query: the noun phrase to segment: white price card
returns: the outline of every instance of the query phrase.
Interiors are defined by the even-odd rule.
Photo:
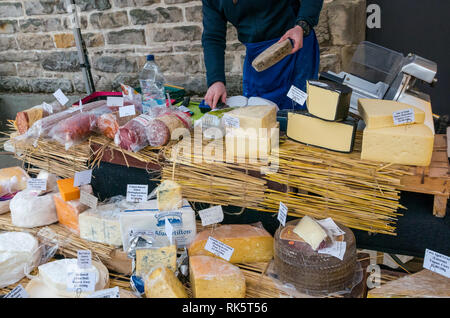
[[[234,252],[234,248],[233,248],[214,238],[210,236],[209,237],[205,245],[204,249],[226,260],[227,261],[229,261],[231,257]]]
[[[124,105],[124,101],[123,97],[107,97],[107,105],[108,107],[112,107],[116,106],[121,107]]]
[[[65,105],[69,100],[66,96],[62,91],[61,89],[58,89],[53,95],[61,105]]]
[[[329,218],[325,219],[316,221],[324,228],[330,232],[333,236],[336,236],[345,235],[345,232],[340,229],[331,218]]]
[[[120,294],[119,287],[115,286],[117,287],[102,290],[94,292],[95,293],[90,294],[87,298],[120,298]]]
[[[86,185],[91,183],[92,175],[92,169],[88,170],[82,171],[79,172],[76,172],[74,178],[74,187],[78,187],[82,185]]]
[[[321,254],[328,254],[337,258],[341,260],[343,260],[346,250],[346,242],[344,242],[334,241],[332,245],[328,247],[318,250],[318,253]]]
[[[280,202],[278,215],[277,218],[282,225],[285,226],[286,222],[287,215],[288,213],[288,209],[286,205],[281,202]]]
[[[78,269],[67,273],[67,291],[77,292],[91,292],[95,290],[96,278],[96,272],[85,272]]]
[[[224,218],[223,210],[221,205],[211,207],[207,209],[201,210],[199,211],[199,215],[201,219],[202,223],[202,226],[205,226],[222,222]]]
[[[287,96],[300,105],[303,105],[305,102],[307,98],[308,94],[298,88],[293,85],[292,85],[287,95]]]
[[[132,116],[136,114],[135,107],[134,105],[129,105],[127,106],[123,106],[119,108],[119,116],[121,117]]]
[[[393,117],[394,125],[399,125],[411,123],[414,123],[415,119],[415,116],[414,111],[411,107],[410,109],[405,109],[393,112]]]
[[[126,201],[136,203],[143,202],[147,201],[148,193],[148,185],[127,184],[127,190]]]
[[[87,192],[81,190],[80,193],[80,203],[81,203],[88,206],[93,209],[96,209],[98,204],[98,198],[91,194]]]
[[[77,264],[79,268],[90,268],[92,265],[92,254],[90,250],[78,250],[77,253]]]
[[[31,178],[27,180],[27,190],[38,191],[46,191],[47,189],[47,179],[46,179]]]
[[[20,284],[17,286],[7,294],[3,297],[6,298],[29,298],[29,296],[21,284]]]
[[[225,127],[234,128],[240,128],[240,122],[239,118],[234,117],[227,114],[224,114],[223,119],[224,125]]]
[[[434,272],[444,276],[448,278],[450,278],[450,257],[447,256],[428,249],[426,249],[425,254],[424,260],[423,267]]]
[[[173,241],[173,227],[169,220],[165,216],[165,231],[170,243],[171,245]]]

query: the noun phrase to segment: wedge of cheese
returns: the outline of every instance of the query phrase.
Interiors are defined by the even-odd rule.
[[[80,237],[86,240],[96,242],[117,246],[122,246],[122,240],[120,226],[120,208],[115,205],[117,204],[106,204],[104,205],[100,205],[95,209],[90,209],[80,214],[79,215],[78,220],[80,232]]]
[[[224,120],[225,127],[238,128],[244,128],[242,129],[252,128],[256,129],[263,128],[271,128],[275,126],[276,122],[277,106],[273,105],[266,105],[262,106],[249,106],[238,108],[226,113],[224,116]],[[230,117],[234,119],[239,126],[229,126],[225,118]]]
[[[59,223],[63,224],[65,226],[70,230],[78,234],[80,233],[79,226],[79,214],[83,212],[89,208],[89,207],[81,203],[79,199],[68,201],[63,200],[61,195],[62,194],[58,193],[53,196],[53,198]],[[85,185],[81,187],[85,192],[92,193],[92,187],[89,185]]]
[[[299,222],[293,230],[293,232],[301,238],[310,245],[313,250],[317,250],[322,242],[326,239],[328,235],[318,222],[317,222],[312,218],[308,216],[304,216]]]
[[[330,121],[340,121],[344,120],[348,117],[349,111],[350,101],[352,93],[352,89],[348,86],[326,80],[316,81],[309,80],[311,81],[307,81],[307,91],[308,95],[307,100],[307,108],[309,113],[319,118]]]
[[[215,229],[214,231],[208,230],[203,231],[197,234],[194,240],[189,247],[188,250],[190,256],[199,255],[207,255],[215,257],[215,255],[205,250],[204,248],[209,236],[211,236],[229,246],[235,249],[230,259],[230,263],[240,263],[263,262],[271,260],[273,256],[273,238],[265,229],[245,224],[235,224],[233,225],[223,225]]]
[[[176,259],[177,261],[177,250],[176,245],[169,245],[169,246],[146,248],[140,249],[136,249],[136,276],[142,277],[147,274],[151,272],[154,268],[161,267],[166,267],[175,272],[177,268]]]
[[[192,256],[189,258],[190,278],[191,286],[194,298],[244,298],[246,293],[246,286],[245,277],[238,267],[220,259],[208,256]]]
[[[339,152],[348,153],[352,152],[353,148],[357,124],[355,120],[349,118],[348,120],[340,122],[332,122],[323,120],[315,117],[305,112],[296,113],[290,112],[288,115],[288,119],[287,136],[292,139],[303,143]]]
[[[57,183],[60,194],[62,199],[65,201],[75,200],[80,198],[80,190],[78,187],[74,187],[74,180],[75,179],[72,178],[68,179],[63,179],[57,180]]]
[[[388,100],[370,99],[358,99],[358,110],[366,125],[366,128],[370,129],[381,128],[395,127],[394,123],[393,114],[395,112],[408,109],[413,109],[414,113],[414,121],[410,124],[423,124],[425,120],[425,112],[419,108],[406,104],[395,101]]]
[[[182,207],[182,195],[181,186],[177,182],[170,180],[163,180],[156,190],[157,196],[157,203],[159,211],[165,211],[179,209]]]
[[[427,166],[430,164],[433,151],[434,141],[434,134],[428,126],[421,124],[414,124],[412,125],[401,126],[386,128],[370,129],[366,128],[363,133],[363,137],[361,159],[389,163],[422,166]]]
[[[145,280],[145,294],[147,298],[188,298],[185,288],[175,275],[172,270],[164,267],[158,267],[150,273]]]

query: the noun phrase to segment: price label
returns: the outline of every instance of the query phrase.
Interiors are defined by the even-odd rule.
[[[38,191],[46,191],[47,189],[47,179],[44,179],[32,178],[27,180],[27,190]]]
[[[145,202],[147,201],[148,193],[148,185],[144,185],[128,184],[127,186],[127,190],[126,201],[131,202],[137,203],[141,202]]]
[[[93,209],[96,209],[98,204],[98,198],[91,194],[81,190],[80,193],[80,202],[83,204],[88,206]]]
[[[121,107],[124,105],[124,101],[123,97],[107,97],[107,105],[108,107],[112,107],[116,106]]]
[[[331,218],[329,218],[325,219],[316,221],[324,228],[330,232],[333,236],[336,236],[345,235],[345,232],[340,229]]]
[[[119,108],[119,116],[121,117],[132,116],[136,114],[135,107],[134,105],[130,105],[128,106],[123,106]]]
[[[328,247],[318,250],[318,253],[323,254],[327,254],[336,257],[342,261],[346,251],[346,242],[344,242],[334,241],[332,245],[329,247]]]
[[[280,203],[279,208],[279,212],[277,218],[282,225],[285,226],[286,222],[286,221],[288,210],[287,206],[281,202]]]
[[[69,100],[66,96],[62,91],[61,89],[58,89],[53,95],[61,105],[65,105]]]
[[[170,243],[171,245],[173,241],[173,227],[169,220],[165,216],[165,231]]]
[[[82,185],[86,185],[91,183],[92,175],[92,169],[83,171],[79,172],[76,172],[74,178],[74,187],[77,187]]]
[[[450,257],[433,251],[426,248],[424,260],[423,267],[434,272],[444,276],[448,278],[450,278]]]
[[[224,122],[224,126],[226,127],[235,128],[240,128],[240,122],[239,118],[234,117],[227,114],[226,113],[223,117]]]
[[[199,215],[201,219],[202,223],[202,226],[205,226],[222,222],[224,218],[224,216],[222,206],[218,205],[220,206],[215,206],[210,208],[199,211]]]
[[[91,292],[95,290],[96,278],[96,272],[87,272],[76,270],[77,271],[68,272],[67,277],[67,290],[73,292]]]
[[[415,116],[414,111],[411,107],[411,109],[406,109],[393,112],[393,117],[394,125],[399,125],[411,123],[414,123],[415,119]]]
[[[89,295],[87,298],[120,298],[120,294],[119,287],[116,286],[116,287],[108,289],[97,291]]]
[[[17,286],[7,294],[3,297],[6,298],[29,298],[29,296],[21,284],[20,284]]]
[[[307,98],[308,94],[298,88],[293,85],[292,85],[287,95],[287,96],[300,105],[303,105],[305,102]]]
[[[77,253],[77,261],[78,267],[85,269],[86,268],[90,268],[92,265],[92,254],[90,250],[78,250]]]
[[[229,261],[235,249],[214,238],[210,236],[209,237],[205,245],[204,249],[226,260],[227,261]]]

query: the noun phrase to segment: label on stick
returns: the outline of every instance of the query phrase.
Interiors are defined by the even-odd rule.
[[[218,206],[210,207],[210,208],[199,211],[199,215],[202,221],[202,226],[205,226],[222,222],[224,218],[223,209],[222,211],[222,206]]]
[[[92,254],[90,250],[78,250],[77,253],[77,261],[78,267],[83,268],[90,268],[92,265]]]
[[[123,97],[107,97],[107,106],[110,107],[116,106],[121,107],[124,105],[124,101]]]
[[[414,123],[415,119],[415,116],[414,111],[411,107],[410,109],[398,110],[400,111],[393,112],[393,117],[394,125],[399,125],[411,123]]]
[[[279,208],[279,212],[277,218],[282,225],[285,226],[286,222],[287,215],[288,213],[288,209],[286,205],[281,202],[280,203]]]
[[[120,294],[119,287],[115,286],[117,287],[97,291],[88,296],[87,298],[120,298]]]
[[[450,257],[433,251],[426,248],[424,260],[423,267],[436,273],[444,276],[448,278],[450,278]]]
[[[204,248],[208,251],[226,260],[227,261],[229,261],[231,257],[234,252],[234,248],[233,248],[214,238],[210,236],[209,237]]]
[[[27,180],[27,190],[38,191],[46,191],[47,187],[47,179],[44,179],[32,178]]]
[[[303,105],[305,102],[307,98],[308,94],[293,85],[292,85],[287,95],[287,96],[300,105]]]
[[[131,202],[138,203],[147,201],[148,193],[148,185],[144,185],[128,184],[127,186],[127,190],[126,201]]]
[[[91,183],[92,175],[92,169],[88,170],[82,171],[79,172],[76,172],[74,178],[74,187],[78,187],[82,185],[87,185]]]
[[[81,190],[80,193],[80,202],[85,205],[89,206],[90,208],[95,209],[97,208],[98,200],[98,198],[91,194]]]
[[[123,106],[119,108],[119,116],[121,117],[132,116],[136,114],[135,107],[134,105],[130,105],[128,106]]]
[[[7,294],[3,297],[6,298],[29,298],[29,296],[21,284],[20,284],[17,286]]]
[[[61,89],[58,89],[53,95],[61,105],[65,105],[69,100],[66,96],[62,91]]]

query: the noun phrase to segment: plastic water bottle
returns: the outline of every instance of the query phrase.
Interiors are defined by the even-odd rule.
[[[144,113],[148,112],[151,107],[166,107],[166,100],[164,86],[164,78],[157,65],[154,60],[154,55],[147,55],[147,61],[142,70],[139,77],[142,95],[142,101],[143,109]]]

